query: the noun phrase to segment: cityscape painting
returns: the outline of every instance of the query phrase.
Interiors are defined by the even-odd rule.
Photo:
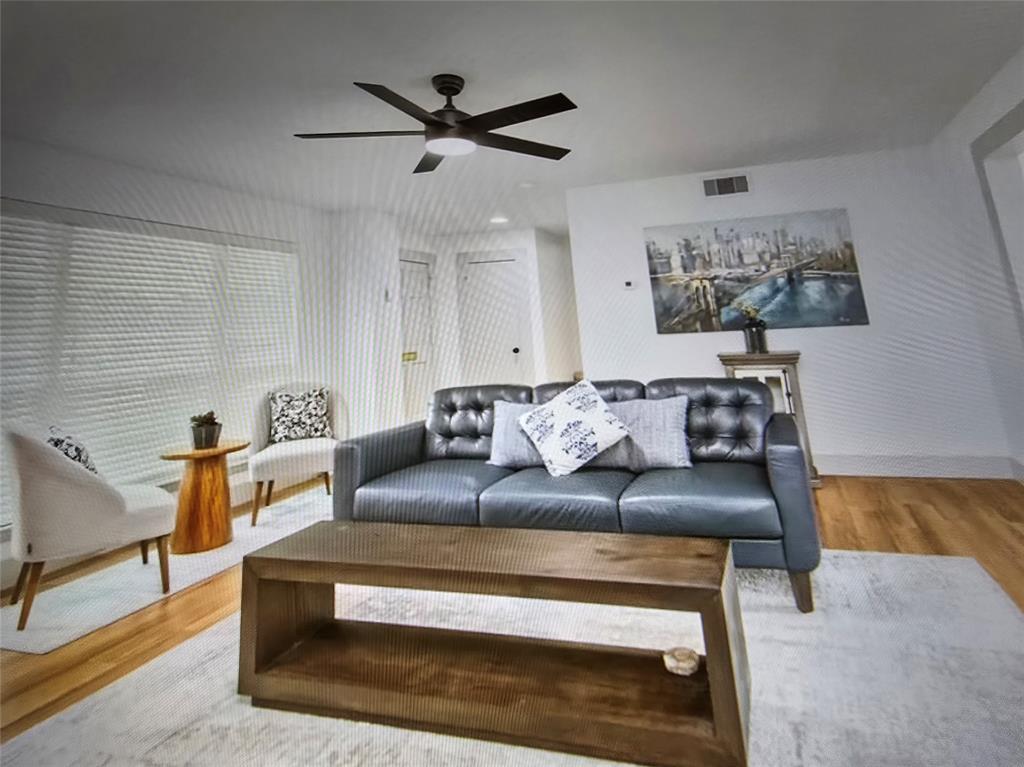
[[[755,310],[768,328],[787,328],[869,324],[847,212],[844,208],[778,215],[645,228],[646,250],[658,333],[683,333],[741,329],[746,319],[742,309]]]

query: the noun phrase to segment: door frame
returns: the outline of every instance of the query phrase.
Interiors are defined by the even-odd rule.
[[[531,383],[536,377],[535,346],[533,336],[533,319],[531,301],[529,293],[530,277],[528,258],[529,254],[525,246],[484,250],[463,251],[456,254],[457,301],[459,324],[459,360],[463,376],[468,378],[467,349],[464,342],[465,324],[463,320],[465,307],[463,295],[466,272],[470,264],[481,264],[513,262],[517,264],[522,282],[524,304],[520,319],[522,325],[519,330],[522,337],[520,345],[522,353],[524,380],[520,382],[497,381],[469,382],[482,384]]]
[[[431,352],[430,359],[426,364],[429,368],[431,387],[435,385],[434,374],[436,373],[435,360],[437,353],[436,342],[437,338],[435,308],[436,295],[435,286],[435,275],[438,259],[435,253],[413,249],[401,248],[399,252],[399,282],[400,330],[401,334],[400,353],[404,353],[406,337],[404,325],[404,303],[405,297],[401,293],[401,267],[403,262],[427,266],[428,302],[429,311],[428,336]],[[407,417],[409,393],[406,389],[405,363],[400,361],[400,370],[402,381],[402,421]]]

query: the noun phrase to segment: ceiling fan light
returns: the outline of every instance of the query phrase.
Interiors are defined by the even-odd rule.
[[[470,154],[477,148],[477,144],[469,139],[456,137],[440,137],[428,139],[425,144],[425,148],[427,152],[443,156],[454,156]]]

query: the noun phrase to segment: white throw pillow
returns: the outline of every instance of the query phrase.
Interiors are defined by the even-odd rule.
[[[539,452],[549,473],[553,476],[566,476],[583,466],[604,450],[628,436],[628,430],[611,411],[590,382],[585,380],[569,388],[545,404],[520,417],[519,422]]]

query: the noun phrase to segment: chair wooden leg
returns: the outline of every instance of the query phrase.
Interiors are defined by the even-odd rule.
[[[270,507],[272,500],[272,493],[274,485],[274,480],[270,480],[267,484],[267,489],[265,507]]]
[[[164,594],[168,593],[170,589],[169,568],[169,536],[165,535],[156,538],[156,546],[159,559],[162,590]]]
[[[323,477],[327,495],[331,495],[331,485],[330,476],[329,472],[324,472]]]
[[[39,582],[45,562],[32,562],[30,567],[25,595],[17,627],[18,631],[24,630],[26,625],[37,590]]]
[[[801,612],[806,613],[813,612],[814,608],[811,578],[809,572],[804,572],[798,573],[790,572],[789,576],[797,607]]]
[[[21,566],[17,580],[11,595],[10,605],[14,605],[18,602],[31,566],[31,563],[27,562],[23,562]]]
[[[258,513],[263,491],[263,482],[259,480],[256,484],[253,497],[251,517],[251,525],[256,526]]]
[[[139,542],[140,549],[142,561],[144,565],[148,564],[149,540],[144,540]]]

